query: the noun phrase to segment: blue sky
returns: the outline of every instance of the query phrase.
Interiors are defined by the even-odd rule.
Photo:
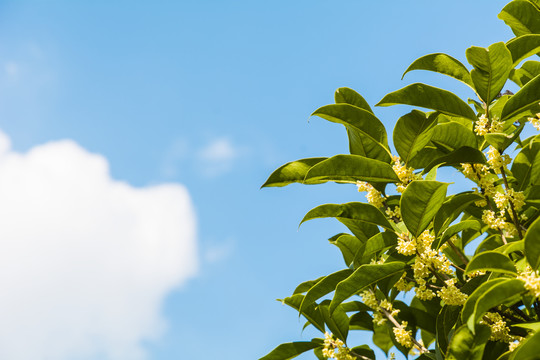
[[[492,0],[437,2],[427,0],[378,2],[357,1],[154,1],[0,1],[0,126],[5,175],[0,175],[3,222],[13,224],[2,235],[0,245],[11,251],[9,266],[0,264],[6,274],[0,281],[4,290],[24,288],[20,295],[0,302],[4,313],[22,314],[27,320],[12,316],[16,331],[0,330],[0,355],[19,354],[41,360],[23,348],[47,349],[54,359],[196,359],[251,360],[261,357],[281,342],[308,339],[315,333],[301,332],[302,324],[295,313],[274,300],[289,295],[298,283],[342,268],[340,256],[325,240],[343,229],[329,219],[297,226],[304,213],[319,204],[364,200],[352,186],[328,185],[258,190],[269,174],[281,164],[300,158],[331,155],[348,151],[344,129],[308,115],[318,107],[332,102],[334,89],[345,85],[357,90],[373,105],[389,92],[419,80],[472,97],[463,85],[429,73],[410,73],[401,81],[401,74],[413,60],[427,53],[445,52],[465,62],[464,50],[471,45],[484,46],[513,37],[506,25],[495,17],[506,2]],[[375,112],[390,128],[407,107],[376,108]],[[24,233],[27,248],[15,247],[18,233]],[[31,262],[25,257],[28,251],[37,253]],[[365,333],[353,337],[363,343]],[[45,274],[41,283],[35,274]]]

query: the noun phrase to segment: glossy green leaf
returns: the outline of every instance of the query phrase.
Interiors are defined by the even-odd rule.
[[[476,115],[472,109],[462,100],[459,97],[448,91],[420,83],[416,83],[407,86],[401,89],[386,95],[376,106],[387,106],[399,104],[411,105],[436,110],[448,115],[468,118],[473,121],[476,121]]]
[[[446,155],[439,157],[431,162],[428,166],[425,167],[423,171],[424,173],[429,171],[435,166],[443,167],[450,166],[459,166],[464,163],[475,164],[485,164],[486,160],[484,154],[480,150],[466,146],[464,146],[457,149]]]
[[[512,56],[513,65],[516,66],[523,60],[539,52],[540,52],[540,34],[528,34],[511,39],[506,45]]]
[[[537,76],[521,88],[517,93],[510,97],[503,108],[501,116],[503,121],[523,113],[526,113],[532,106],[537,106],[540,101],[540,76]]]
[[[494,251],[485,251],[473,257],[468,264],[465,270],[465,275],[468,275],[473,272],[478,271],[489,271],[501,273],[505,273],[513,275],[517,275],[517,271],[515,266],[512,260],[507,256],[501,253]]]
[[[536,360],[540,359],[540,332],[535,333],[535,334],[523,341],[519,347],[513,351],[510,357],[510,360]]]
[[[346,225],[362,222],[383,227],[389,230],[394,230],[383,213],[373,205],[359,202],[350,202],[352,203],[340,204],[327,204],[321,205],[309,211],[302,220],[300,224],[313,219],[320,218],[326,218],[330,217],[335,218]]]
[[[357,346],[351,349],[351,351],[355,354],[360,355],[362,356],[361,360],[376,360],[376,357],[374,351],[367,345],[360,345],[362,346]]]
[[[374,328],[372,339],[373,343],[381,349],[386,355],[388,352],[394,345],[392,339],[392,331],[390,327],[385,324],[378,326],[377,324]]]
[[[524,237],[524,251],[528,262],[534,271],[540,268],[540,218],[537,218],[530,226]]]
[[[391,154],[388,148],[386,129],[378,118],[369,111],[350,104],[341,103],[323,106],[312,113],[312,116],[317,116],[332,122],[344,125],[348,131],[351,154],[365,156],[374,159],[389,163],[391,160]]]
[[[450,197],[443,203],[440,209],[435,216],[434,221],[434,230],[437,235],[446,229],[468,206],[476,201],[484,199],[482,195],[470,192],[465,192],[463,193],[457,194]]]
[[[451,340],[448,350],[446,360],[481,360],[483,355],[484,349],[488,341],[491,334],[490,327],[487,325],[476,324],[474,334],[465,324],[456,330]]]
[[[412,158],[408,164],[408,166],[418,169],[426,168],[428,166],[437,159],[441,157],[446,155],[446,153],[438,149],[434,146],[428,145],[422,149]],[[430,171],[431,169],[422,171],[425,173]]]
[[[506,148],[513,144],[515,140],[523,130],[525,126],[525,122],[522,122],[518,127],[514,129],[514,132],[509,134],[501,133],[495,133],[485,134],[484,137],[487,143],[495,148],[502,154]]]
[[[536,322],[532,323],[513,324],[512,327],[517,327],[533,331],[535,333],[540,331],[540,322]]]
[[[451,332],[459,318],[460,311],[460,307],[456,306],[447,306],[449,305],[443,307],[437,316],[436,322],[437,344],[440,350],[444,354],[446,354],[450,340],[450,336]]]
[[[502,253],[506,255],[510,254],[514,252],[523,252],[524,250],[524,240],[520,240],[512,242],[511,242],[504,245],[496,249],[496,251]]]
[[[486,104],[490,104],[493,99],[498,96],[504,85],[513,66],[512,57],[511,53],[506,47],[504,43],[500,42],[491,45],[487,48],[477,47],[472,47],[466,50],[466,56],[468,61],[474,68],[471,72],[471,76],[475,89],[479,96]]]
[[[392,276],[403,273],[405,266],[405,264],[401,262],[391,262],[389,263],[373,265],[369,264],[363,265],[354,271],[349,277],[338,284],[334,296],[330,305],[330,311],[333,312],[335,308],[344,301],[356,293],[373,284]]]
[[[397,235],[393,232],[388,231],[386,232],[381,232],[368,239],[357,254],[354,261],[357,265],[361,259],[368,261],[376,252],[380,251],[396,244],[397,242]]]
[[[372,109],[364,98],[358,93],[354,90],[346,87],[341,87],[336,90],[334,97],[336,103],[344,103],[356,106],[363,109],[373,113]]]
[[[446,229],[443,233],[441,237],[434,242],[434,246],[437,250],[441,246],[453,236],[465,230],[471,229],[477,231],[481,231],[482,225],[479,221],[475,220],[463,220],[458,223],[451,226]]]
[[[540,11],[531,2],[523,0],[514,0],[507,4],[497,16],[506,23],[512,30],[516,36],[520,36],[528,34],[540,34]]]
[[[341,306],[337,306],[330,311],[329,305],[330,301],[326,300],[319,305],[319,309],[322,315],[327,326],[331,333],[346,343],[349,330],[349,318],[346,313]]]
[[[466,146],[473,148],[477,148],[477,142],[476,137],[473,132],[457,122],[449,122],[447,123],[439,124],[434,127],[431,141],[440,149],[445,152],[455,151],[461,147]]]
[[[320,331],[324,333],[325,331],[324,324],[324,320],[318,308],[315,307],[315,304],[304,307],[301,313],[312,325]],[[287,305],[298,311],[305,295],[296,294],[292,296],[281,300],[282,304]]]
[[[349,326],[350,324],[350,330],[364,330],[373,331],[373,318],[366,312],[360,312],[353,314],[350,319]]]
[[[353,271],[349,269],[344,269],[331,274],[326,276],[320,281],[316,283],[313,287],[309,289],[304,297],[299,309],[300,314],[305,306],[306,307],[312,304],[317,300],[335,290],[337,284],[351,275]]]
[[[310,350],[320,347],[325,346],[321,343],[315,342],[308,341],[310,342],[294,342],[281,344],[265,356],[258,360],[286,360],[294,358],[303,353]]]
[[[475,325],[487,311],[494,307],[502,304],[519,300],[520,296],[524,291],[524,282],[518,279],[505,279],[501,282],[494,285],[488,288],[478,296],[472,314],[467,320],[467,324],[470,330],[473,331]],[[479,290],[477,289],[471,296],[475,294]],[[465,314],[465,306],[462,315]],[[465,302],[467,306],[469,301]]]
[[[527,189],[530,184],[535,185],[540,184],[540,142],[532,142],[526,146],[517,154],[511,167],[511,171],[518,183],[516,190],[523,191]]]
[[[448,184],[435,181],[413,181],[408,185],[401,198],[400,205],[402,218],[408,230],[416,237],[425,230],[441,206],[445,198]]]
[[[497,285],[507,280],[504,278],[496,278],[485,282],[478,286],[469,296],[466,302],[463,307],[461,314],[461,321],[465,323],[467,322],[469,318],[473,316],[478,299],[490,289],[496,285]]]
[[[295,294],[299,294],[307,292],[313,286],[324,278],[324,276],[322,276],[314,280],[310,280],[303,282],[296,287],[293,293],[293,295]]]
[[[407,69],[403,75],[402,78],[410,71],[415,70],[426,70],[440,73],[454,78],[464,83],[472,88],[473,84],[468,69],[460,62],[456,59],[444,53],[435,53],[423,56],[414,61]]]
[[[529,82],[534,78],[540,74],[540,62],[536,61],[528,61],[523,64],[521,68],[512,70],[510,74],[510,80],[514,81],[518,86],[522,87]]]
[[[399,182],[399,179],[392,168],[388,163],[372,159],[358,155],[337,155],[318,163],[310,169],[305,176],[304,183],[331,181],[356,184],[357,181],[363,181],[379,183],[392,183]]]
[[[319,157],[315,158],[311,158],[303,159],[287,163],[288,164],[283,165],[273,172],[262,186],[263,187],[279,187],[288,185],[292,183],[304,183],[304,179],[309,169],[315,165],[327,159],[326,157]],[[309,183],[317,183],[312,181]]]
[[[393,134],[393,141],[396,149],[401,158],[406,164],[422,149],[429,143],[433,131],[433,127],[436,123],[436,113],[430,116],[418,110],[413,110],[413,111],[399,118],[395,126]]]
[[[334,238],[330,239],[330,242],[339,248],[341,252],[346,265],[350,266],[354,260],[355,257],[359,250],[359,249],[363,248],[363,243],[356,237],[352,235],[348,234],[341,234]]]

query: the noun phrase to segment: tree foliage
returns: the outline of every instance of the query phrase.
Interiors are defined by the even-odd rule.
[[[341,233],[329,239],[343,254],[345,269],[300,284],[291,296],[281,301],[292,307],[323,335],[310,341],[293,342],[280,345],[260,360],[285,360],[311,350],[318,359],[375,359],[375,352],[366,345],[347,344],[349,331],[367,331],[372,333],[373,343],[386,353],[394,347],[407,356],[414,353],[421,359],[524,359],[540,359],[540,134],[522,140],[521,133],[527,123],[540,131],[540,62],[528,58],[540,54],[540,0],[513,0],[498,15],[512,30],[516,37],[505,43],[499,42],[485,48],[473,46],[465,51],[469,68],[451,56],[439,53],[422,56],[404,71],[427,70],[452,77],[473,89],[478,99],[466,101],[449,91],[421,83],[408,85],[383,97],[376,106],[403,104],[424,108],[428,111],[413,110],[397,120],[392,136],[396,154],[390,148],[386,129],[361,95],[349,88],[339,88],[335,94],[335,104],[325,105],[311,114],[346,127],[351,154],[297,160],[284,165],[271,174],[263,187],[281,187],[292,183],[315,184],[330,182],[356,184],[359,191],[366,192],[367,203],[323,204],[309,211],[301,222],[321,218],[335,218],[348,228],[351,233]],[[451,166],[474,184],[472,190],[454,194],[447,193],[449,182],[438,178],[437,169]],[[508,79],[521,88],[514,94],[503,91]]]

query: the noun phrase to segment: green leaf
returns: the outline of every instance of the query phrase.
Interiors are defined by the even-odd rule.
[[[528,61],[523,64],[521,68],[512,70],[510,74],[510,79],[514,82],[519,86],[522,87],[529,82],[534,78],[540,74],[540,62],[536,61]]]
[[[465,271],[465,275],[468,275],[473,272],[478,271],[489,271],[501,273],[505,273],[513,275],[517,275],[517,271],[515,266],[512,260],[507,256],[501,253],[494,251],[486,251],[481,253],[474,256],[468,264]]]
[[[427,227],[441,206],[445,198],[448,184],[435,181],[412,181],[403,193],[400,203],[401,214],[407,229],[411,232],[414,237],[418,237]]]
[[[304,182],[308,183],[330,181],[349,183],[355,183],[358,181],[363,181],[379,183],[392,183],[399,182],[399,179],[392,168],[388,163],[368,158],[358,155],[337,155],[320,162],[307,171]]]
[[[378,118],[370,112],[366,110],[350,104],[342,103],[340,104],[333,104],[324,106],[316,110],[310,115],[320,117],[326,120],[344,125],[348,131],[351,154],[364,156],[385,162],[390,163],[391,159],[391,154],[388,148],[386,129]]]
[[[476,121],[476,116],[473,110],[462,100],[459,97],[448,91],[420,83],[416,83],[407,86],[401,89],[386,95],[376,106],[387,106],[399,104],[411,105],[436,110],[448,115],[468,118],[473,121]]]
[[[537,270],[540,266],[540,218],[537,218],[530,226],[524,237],[524,251],[528,262],[533,270]]]
[[[533,185],[540,184],[540,143],[536,142],[531,142],[526,146],[517,154],[511,167],[511,171],[518,183],[516,190],[523,191],[527,189],[531,184]]]
[[[299,225],[307,221],[318,218],[325,218],[332,217],[338,220],[346,226],[358,237],[363,240],[365,226],[360,228],[360,234],[358,234],[358,227],[363,223],[380,226],[389,230],[393,231],[392,227],[386,218],[384,214],[373,205],[359,202],[351,202],[353,203],[339,204],[327,204],[321,205],[309,211],[305,216]]]
[[[507,4],[497,16],[506,23],[512,30],[517,37],[528,34],[540,34],[540,11],[531,3],[527,1],[515,0]]]
[[[538,332],[533,335],[525,340],[523,342],[518,348],[513,351],[511,357],[510,355],[510,360],[536,360],[540,359],[540,332]]]
[[[482,226],[479,221],[475,220],[465,220],[451,226],[445,230],[440,238],[434,244],[435,248],[437,249],[445,243],[449,239],[456,234],[464,230],[473,229],[471,230],[480,231]]]
[[[498,96],[504,85],[513,66],[512,57],[511,53],[506,47],[504,43],[500,42],[491,45],[487,48],[476,47],[472,47],[466,50],[466,56],[468,61],[474,68],[471,72],[471,76],[475,89],[479,96],[486,104],[490,104],[492,100]]]
[[[351,349],[353,353],[363,356],[362,360],[366,360],[368,359],[372,360],[376,360],[376,357],[374,351],[367,345],[360,345],[362,346],[357,346]]]
[[[522,122],[514,131],[514,132],[510,134],[502,133],[495,133],[485,134],[484,137],[487,143],[497,149],[501,153],[503,153],[505,149],[509,146],[514,143],[515,139],[517,138],[524,128],[526,122]]]
[[[352,89],[345,87],[341,87],[336,90],[334,97],[336,103],[344,103],[356,106],[363,109],[373,113],[372,109],[364,98],[358,93]]]
[[[473,132],[457,122],[449,122],[447,123],[439,124],[434,127],[431,141],[440,149],[445,152],[449,152],[454,151],[461,147],[466,146],[473,148],[477,148],[477,142],[476,137]]]
[[[496,306],[504,304],[518,301],[522,292],[524,292],[524,282],[518,279],[505,279],[501,282],[494,285],[486,289],[476,297],[476,303],[475,301],[473,312],[467,320],[467,324],[470,330],[473,331],[475,325],[487,311]],[[470,301],[467,301],[463,310],[462,317],[465,313],[465,308]],[[471,294],[471,297],[482,287],[480,287]]]
[[[350,329],[353,330],[364,330],[373,331],[373,318],[366,312],[360,312],[353,314],[350,319]]]
[[[387,354],[389,350],[393,347],[392,335],[392,331],[390,327],[385,324],[379,326],[375,324],[374,328],[372,340],[374,344]]]
[[[314,342],[308,341],[310,342],[294,342],[281,344],[265,356],[258,360],[286,360],[291,359],[305,352],[319,347],[323,347],[324,345],[320,343]]]
[[[462,326],[455,331],[449,346],[447,360],[481,360],[485,346],[488,341],[491,334],[490,327],[487,325],[477,324],[474,333],[465,325]]]
[[[480,285],[471,293],[463,307],[461,314],[461,321],[466,323],[469,318],[474,314],[475,308],[478,301],[481,296],[494,286],[507,280],[503,278],[496,278],[485,282]]]
[[[296,287],[293,293],[293,295],[295,294],[299,294],[307,292],[311,287],[320,281],[325,277],[323,276],[320,277],[314,280],[310,280],[303,282]]]
[[[330,311],[329,305],[330,301],[326,300],[319,305],[319,309],[322,315],[327,326],[331,333],[346,343],[349,329],[349,318],[346,313],[341,306],[337,306]]]
[[[446,200],[442,205],[440,209],[435,216],[434,221],[434,232],[438,235],[448,227],[468,206],[476,201],[482,200],[485,198],[481,195],[476,193],[468,192],[456,194]]]
[[[401,158],[406,164],[422,149],[429,143],[433,131],[433,127],[436,123],[437,118],[435,113],[428,117],[428,115],[418,110],[413,110],[413,111],[399,118],[395,126],[393,134],[393,141],[396,149]]]
[[[456,306],[449,306],[447,305],[442,308],[437,317],[436,324],[437,344],[442,353],[446,354],[449,345],[451,331],[459,318],[460,311],[460,307]]]
[[[279,187],[288,185],[292,183],[304,183],[304,179],[309,169],[315,165],[327,159],[326,157],[319,157],[315,158],[311,158],[303,159],[287,163],[288,164],[283,165],[273,172],[262,186],[263,187]],[[313,184],[317,182],[309,182]]]
[[[301,313],[313,326],[323,333],[325,332],[324,324],[324,320],[321,313],[315,306],[315,304],[310,305],[304,308]],[[298,311],[305,295],[296,294],[281,300],[277,299],[283,303],[281,304],[287,305]]]
[[[361,261],[369,261],[373,254],[384,249],[388,247],[393,246],[397,243],[397,235],[393,232],[386,231],[388,232],[381,232],[368,239],[365,243],[363,247],[357,254],[354,261],[355,264],[361,263]]]
[[[464,163],[475,164],[485,164],[486,160],[484,154],[480,150],[466,146],[463,146],[453,151],[447,155],[442,156],[432,161],[429,165],[424,168],[423,173],[430,171],[434,166],[444,167],[449,166],[459,166]]]
[[[330,311],[333,312],[337,307],[341,303],[356,293],[377,282],[392,276],[403,273],[405,266],[405,264],[401,262],[390,262],[390,263],[370,265],[372,264],[363,265],[354,271],[349,277],[338,284],[336,288],[334,296],[330,305]]]
[[[540,34],[527,34],[522,36],[514,38],[508,41],[506,45],[512,56],[513,64],[514,67],[518,65],[521,61],[539,52],[540,52]]]
[[[533,323],[527,323],[517,324],[513,324],[512,327],[517,327],[525,329],[530,330],[535,333],[540,331],[540,322],[535,322]]]
[[[363,243],[356,237],[352,235],[348,234],[340,234],[339,236],[329,239],[331,243],[339,248],[341,252],[344,259],[346,265],[350,266],[354,260],[355,257],[359,250],[363,247]]]
[[[468,70],[463,64],[456,59],[444,53],[436,53],[432,54],[429,54],[419,58],[412,63],[407,69],[403,75],[402,78],[410,71],[415,70],[425,70],[437,72],[454,78],[464,83],[472,88],[473,86],[472,80]]]
[[[334,291],[337,284],[351,275],[353,271],[349,269],[344,269],[331,274],[326,276],[312,287],[307,292],[300,306],[299,310],[300,314],[305,306],[306,307],[312,304],[317,300],[331,292]]]
[[[540,101],[540,76],[536,76],[535,78],[530,81],[525,85],[515,94],[509,98],[504,107],[501,114],[502,118],[501,120],[504,121],[508,119],[527,112],[532,106],[537,106]]]

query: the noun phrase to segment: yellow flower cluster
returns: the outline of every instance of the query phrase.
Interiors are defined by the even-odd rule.
[[[504,124],[504,122],[498,120],[497,118],[493,118],[490,122],[486,115],[483,113],[475,123],[475,127],[474,130],[477,135],[481,136],[490,133],[502,132]]]
[[[488,158],[488,163],[490,167],[496,174],[500,174],[502,169],[507,169],[507,165],[510,164],[511,160],[510,156],[506,154],[502,155],[500,153],[497,149],[492,146],[490,146],[487,154]]]
[[[350,353],[350,349],[346,347],[344,343],[340,339],[336,339],[330,334],[327,331],[325,334],[324,347],[322,351],[324,357],[332,359],[341,360],[356,360]]]
[[[381,193],[377,190],[370,184],[366,182],[361,181],[357,181],[357,183],[356,184],[359,192],[367,192],[367,194],[365,195],[368,202],[378,208],[382,207],[383,205],[384,198]]]
[[[504,230],[506,227],[506,223],[503,217],[505,212],[502,210],[499,215],[500,216],[496,216],[495,212],[491,210],[484,210],[483,213],[482,217],[482,221],[491,228],[493,229]]]
[[[533,271],[529,266],[524,271],[519,274],[518,278],[522,280],[525,284],[524,285],[525,289],[529,291],[529,293],[537,298],[540,298],[540,277],[537,271]]]
[[[402,164],[399,156],[392,156],[393,162],[394,162],[393,169],[396,174],[400,180],[400,183],[396,184],[396,190],[401,193],[404,192],[408,184],[412,181],[420,178],[420,175],[413,174],[414,168],[410,167],[408,168],[403,164]]]
[[[413,282],[409,282],[405,277],[405,273],[396,283],[394,286],[397,290],[405,292],[407,292],[411,290],[413,288],[414,284]]]
[[[485,165],[479,164],[466,164],[462,163],[462,172],[465,177],[477,183],[478,185],[483,191],[486,196],[494,196],[496,189],[494,182],[499,179],[497,176],[491,173],[489,167]],[[477,206],[483,206],[487,205],[486,200],[480,200]],[[477,193],[479,192],[477,188],[472,189]]]
[[[393,327],[393,332],[398,343],[407,348],[412,348],[413,346],[412,335],[412,331],[410,330],[406,330],[408,323],[407,321],[402,321],[401,323],[401,327]]]
[[[455,285],[456,279],[452,278],[445,281],[446,286],[441,289],[437,294],[444,302],[447,305],[463,305],[466,301],[468,296],[460,291]]]
[[[509,343],[509,351],[514,351],[521,343],[521,341],[525,338],[521,337],[515,336],[513,341]]]
[[[395,206],[393,210],[391,208],[387,208],[385,212],[390,218],[394,218],[401,219],[401,213],[400,208],[399,206]]]
[[[532,117],[528,118],[528,120],[531,124],[534,127],[538,130],[540,130],[540,113],[538,113],[537,112],[536,117]],[[539,104],[540,106],[540,103]]]
[[[488,312],[484,316],[480,323],[483,323],[489,325],[491,330],[491,334],[490,339],[491,341],[510,342],[514,341],[514,337],[509,334],[509,329],[506,323],[502,317],[499,313]]]
[[[359,294],[362,297],[363,303],[369,307],[373,310],[373,322],[378,325],[383,325],[387,320],[380,309],[385,309],[391,316],[395,316],[399,313],[400,309],[393,309],[392,303],[387,300],[383,300],[379,303],[374,293],[370,290],[366,290]]]
[[[398,252],[404,255],[412,255],[417,254],[415,261],[412,267],[414,272],[414,278],[417,285],[415,289],[416,296],[422,300],[429,300],[436,296],[435,292],[428,288],[427,284],[427,280],[431,275],[431,271],[441,272],[448,275],[455,274],[451,268],[451,263],[446,256],[438,251],[431,248],[433,242],[435,238],[427,229],[419,235],[417,239],[411,237],[406,233],[402,233],[398,235],[398,242],[396,248]],[[452,298],[459,297],[455,291],[461,294],[457,288],[452,284],[455,289],[449,287],[440,293],[439,296],[452,296]],[[408,288],[409,284],[402,278],[396,284],[399,290]],[[459,300],[450,300],[454,302]]]
[[[499,209],[503,209],[508,207],[509,203],[511,202],[515,210],[520,210],[525,204],[525,197],[523,192],[516,191],[511,188],[504,192],[496,192],[493,199]]]

